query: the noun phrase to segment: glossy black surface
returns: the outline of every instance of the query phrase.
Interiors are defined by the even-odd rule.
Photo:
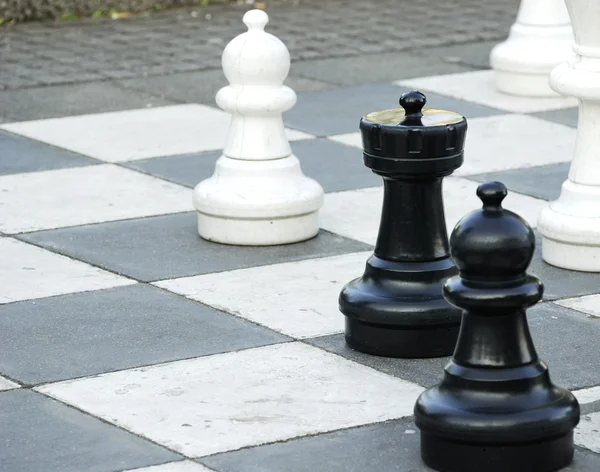
[[[421,454],[425,463],[436,470],[450,472],[555,471],[569,464],[573,456],[573,430],[579,421],[579,406],[574,396],[568,391],[552,384],[547,367],[538,357],[528,327],[525,310],[540,301],[543,293],[543,283],[526,272],[534,252],[535,240],[533,231],[521,217],[501,207],[501,203],[507,192],[505,186],[498,182],[487,182],[480,185],[477,192],[484,207],[469,214],[458,223],[450,239],[451,253],[460,274],[447,280],[444,286],[444,296],[452,304],[465,310],[454,355],[446,368],[440,384],[424,392],[415,405],[415,421],[421,432]]]
[[[456,274],[457,270],[450,257],[442,198],[442,179],[463,163],[463,146],[467,125],[465,118],[455,113],[441,110],[424,109],[425,96],[418,91],[404,93],[399,102],[405,110],[395,109],[369,114],[361,120],[365,165],[384,179],[384,197],[379,231],[374,253],[367,262],[363,276],[352,281],[343,288],[339,298],[340,311],[346,316],[346,342],[352,349],[380,356],[412,358],[424,358],[450,355],[454,349],[460,323],[460,310],[452,306],[442,296],[442,286],[447,278]]]

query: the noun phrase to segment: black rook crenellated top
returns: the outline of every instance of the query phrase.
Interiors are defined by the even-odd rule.
[[[362,118],[360,123],[363,145],[364,164],[378,174],[398,172],[408,174],[429,174],[439,172],[450,173],[462,164],[464,143],[467,129],[467,120],[458,113],[444,110],[425,108],[426,96],[417,90],[403,93],[399,101],[402,108],[390,109],[371,113]]]

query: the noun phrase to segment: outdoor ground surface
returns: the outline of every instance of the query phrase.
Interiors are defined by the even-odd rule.
[[[486,58],[493,41],[474,41],[452,46],[444,26],[436,29],[438,43],[406,52],[395,49],[383,54],[356,49],[353,57],[326,57],[328,37],[317,42],[320,59],[301,60],[303,48],[297,35],[289,83],[298,91],[298,104],[284,116],[293,148],[306,174],[318,180],[326,191],[319,236],[304,243],[268,248],[231,247],[202,241],[197,234],[190,189],[211,174],[226,138],[228,115],[214,106],[214,92],[226,84],[219,69],[101,81],[83,77],[85,54],[75,53],[68,85],[37,86],[51,81],[44,55],[17,47],[15,64],[30,67],[32,83],[22,82],[1,53],[0,132],[0,388],[0,467],[3,472],[111,472],[139,469],[150,472],[393,472],[426,471],[419,457],[419,434],[410,417],[418,393],[439,381],[447,358],[424,360],[382,359],[350,351],[343,345],[343,317],[337,309],[337,295],[345,283],[361,274],[375,242],[381,205],[381,180],[362,165],[358,120],[367,112],[396,107],[401,93],[415,87],[428,95],[428,106],[456,111],[469,119],[464,165],[443,185],[449,231],[464,214],[481,205],[474,192],[481,180],[501,180],[511,191],[504,204],[535,226],[539,209],[558,196],[572,155],[576,132],[577,109],[571,99],[539,100],[516,99],[495,94]],[[553,381],[574,391],[582,405],[582,420],[576,432],[577,453],[569,471],[600,471],[600,367],[597,342],[600,335],[600,275],[554,269],[540,259],[540,241],[531,269],[546,285],[544,301],[529,311],[529,321],[539,355],[548,363]],[[49,45],[58,40],[57,56],[80,43],[59,39],[79,31],[84,44],[105,30],[130,27],[134,36],[150,21],[164,22],[163,34],[176,38],[186,28],[169,28],[170,14],[120,23],[21,26],[0,31],[4,43],[19,34]],[[472,17],[462,30],[485,23],[502,39],[515,16],[515,2],[463,2],[453,5]],[[285,5],[274,9],[267,30],[294,39],[287,20],[293,15],[296,26],[325,16],[301,4],[291,16]],[[243,29],[241,8],[230,12],[214,9],[224,40],[206,60],[218,62],[217,50]],[[368,12],[364,2],[349,12],[341,10],[339,23],[363,20],[391,24],[403,15]],[[411,2],[414,35],[432,27],[414,11],[425,12],[432,1]],[[341,35],[340,46],[352,35],[334,24],[318,26],[326,33]],[[121,64],[112,50],[106,49],[106,65]],[[451,22],[453,8],[443,10]],[[372,45],[382,39],[371,33]]]

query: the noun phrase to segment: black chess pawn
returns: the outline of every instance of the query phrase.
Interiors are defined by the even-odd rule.
[[[462,165],[467,122],[463,116],[449,111],[423,108],[426,102],[425,96],[419,92],[413,91],[403,94],[400,100],[400,108],[371,113],[362,118],[360,124],[364,151],[363,156],[365,165],[375,173],[383,177],[384,197],[379,231],[374,253],[369,259],[363,276],[348,283],[343,289],[339,298],[340,311],[346,316],[346,342],[352,349],[371,354],[390,357],[423,358],[450,355],[454,348],[460,324],[461,311],[446,302],[442,295],[443,282],[458,271],[450,258],[442,197],[442,179]]]
[[[453,304],[464,310],[461,328],[453,358],[446,367],[442,383],[422,393],[415,406],[415,421],[421,432],[421,454],[425,463],[434,469],[445,472],[546,472],[558,470],[571,462],[573,455],[573,429],[579,423],[579,404],[570,392],[552,384],[547,367],[537,356],[527,323],[526,310],[542,299],[543,285],[539,279],[526,273],[534,252],[535,240],[531,227],[518,215],[502,208],[501,203],[507,193],[505,186],[497,182],[487,182],[479,186],[477,194],[483,203],[483,208],[468,214],[455,227],[450,240],[451,252],[460,274],[449,279],[444,286],[444,295]]]

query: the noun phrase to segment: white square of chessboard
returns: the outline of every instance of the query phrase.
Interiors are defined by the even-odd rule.
[[[0,296],[0,304],[79,292],[97,290],[126,285],[134,284],[134,281],[89,265],[26,243],[9,238],[0,238],[0,252],[3,256],[0,263],[0,285],[2,289]]]
[[[191,457],[197,457],[275,441],[410,416],[422,387],[302,343],[291,342],[110,373],[97,376],[41,386],[37,390],[144,437]]]
[[[190,189],[133,171],[109,164],[97,165],[9,175],[0,177],[0,230],[6,233],[15,233],[51,229],[79,225],[174,213],[193,210]]]
[[[243,269],[238,270],[156,282],[156,285],[218,309],[252,321],[284,334],[297,338],[306,338],[344,332],[344,318],[338,307],[338,297],[341,290],[346,283],[362,274],[367,260],[372,252],[362,252],[343,255]]]
[[[567,126],[547,121],[536,117],[517,114],[505,114],[493,116],[469,119],[464,151],[464,164],[452,175],[463,176],[533,167],[570,161],[575,150],[576,130]],[[328,139],[362,149],[361,133],[350,133],[331,137]]]
[[[226,143],[230,120],[230,114],[208,106],[196,104],[189,104],[114,112],[5,124],[0,127],[5,130],[107,162],[120,162],[222,149]],[[286,130],[288,138],[292,140],[308,139],[314,136],[299,131]]]
[[[379,227],[383,197],[382,187],[364,189],[326,194],[324,206],[321,211],[321,227],[334,233],[370,244],[375,244]],[[475,209],[481,208],[481,202],[475,194],[479,183],[467,179],[455,177],[449,177],[443,180],[443,190],[444,204],[447,228],[450,233],[458,221],[469,212]],[[503,203],[504,207],[517,213],[528,221],[532,227],[536,227],[539,213],[548,202],[514,192],[509,192]]]
[[[576,107],[578,103],[576,99],[559,95],[555,98],[532,98],[515,96],[501,93],[496,90],[494,71],[489,70],[415,78],[403,80],[395,82],[396,85],[417,89],[424,92],[433,92],[450,97],[476,103],[505,111],[517,113],[530,113]]]

